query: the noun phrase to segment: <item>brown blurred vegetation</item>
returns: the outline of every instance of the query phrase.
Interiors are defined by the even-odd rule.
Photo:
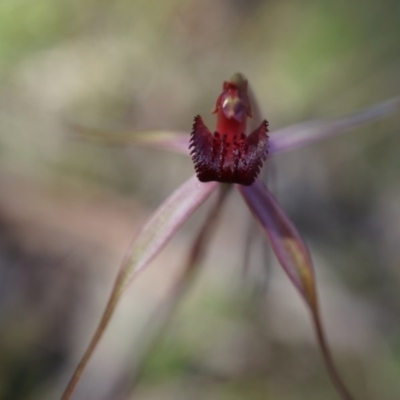
[[[193,172],[189,158],[148,149],[108,147],[75,139],[68,122],[111,128],[190,130],[193,116],[201,113],[212,127],[211,111],[223,80],[238,70],[248,76],[272,130],[301,121],[344,114],[400,94],[400,2],[393,0],[320,1],[204,0],[114,0],[2,0],[0,7],[0,400],[57,399],[94,330],[124,252],[138,227],[160,201]],[[400,263],[399,114],[346,135],[272,159],[268,164],[271,187],[308,241],[315,261],[324,317],[339,369],[359,400],[395,400],[400,398]],[[305,307],[271,257],[266,264],[259,247],[265,243],[255,238],[249,275],[242,280],[243,247],[249,215],[239,198],[231,198],[200,278],[176,314],[162,342],[153,350],[137,389],[135,399],[235,399],[314,400],[338,398],[324,370]],[[122,399],[136,362],[146,319],[168,288],[203,215],[200,211],[127,295],[80,385],[75,399]]]

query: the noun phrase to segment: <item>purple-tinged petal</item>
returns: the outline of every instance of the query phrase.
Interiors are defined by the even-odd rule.
[[[270,136],[270,146],[269,153],[270,155],[295,149],[326,138],[334,135],[343,133],[356,127],[385,117],[395,112],[400,110],[400,96],[393,99],[377,104],[368,108],[340,118],[334,119],[330,121],[318,120],[298,124],[275,131]]]
[[[270,192],[257,180],[251,187],[237,186],[253,214],[259,222],[267,235],[276,256],[292,282],[296,287],[309,305],[313,305],[315,301],[314,275],[311,260],[308,249],[295,228],[278,204]]]
[[[70,399],[79,379],[104,332],[126,287],[137,277],[168,242],[183,223],[210,195],[218,186],[217,182],[201,183],[193,176],[177,189],[160,205],[140,231],[132,243],[128,252],[122,264],[111,293],[110,297],[97,328],[63,395],[62,400]]]
[[[121,285],[121,289],[127,285],[161,250],[184,222],[210,195],[218,186],[217,182],[203,183],[199,182],[196,176],[192,176],[191,178],[174,191],[172,195],[163,202],[153,214],[150,219],[140,232],[132,244],[129,252],[121,267],[120,273]]]
[[[270,242],[272,248],[276,256],[282,267],[292,282],[305,300],[310,309],[319,344],[329,373],[333,382],[343,399],[349,400],[353,399],[339,375],[334,364],[322,325],[320,316],[312,261],[309,252],[305,243],[300,236],[296,229],[267,188],[260,181],[256,181],[253,185],[248,187],[237,185],[238,189],[244,198],[254,216],[260,223]]]
[[[231,186],[220,185],[219,195],[215,203],[209,211],[204,220],[200,230],[196,235],[192,243],[184,266],[177,276],[167,294],[151,316],[145,330],[144,341],[140,345],[129,374],[129,382],[124,382],[124,386],[129,386],[127,398],[131,398],[133,394],[150,351],[161,337],[177,306],[183,297],[191,287],[194,280],[200,268],[206,248],[209,244],[219,220],[221,210],[229,193]]]
[[[189,140],[190,138],[188,133],[163,130],[157,130],[135,131],[106,129],[80,125],[75,123],[70,125],[80,139],[94,140],[104,144],[113,145],[120,145],[124,146],[132,144],[142,146],[163,149],[188,155]]]

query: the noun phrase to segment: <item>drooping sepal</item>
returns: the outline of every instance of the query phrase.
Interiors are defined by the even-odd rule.
[[[226,134],[221,135],[219,132],[211,133],[204,123],[200,116],[196,116],[194,121],[190,143],[191,154],[197,176],[199,180],[203,182],[214,181],[229,183],[235,183],[248,186],[252,184],[259,173],[268,152],[268,123],[265,119],[259,127],[248,136],[243,133],[236,135],[230,140]]]

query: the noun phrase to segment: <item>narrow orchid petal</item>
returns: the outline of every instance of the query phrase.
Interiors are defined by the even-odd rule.
[[[385,117],[395,112],[400,110],[400,96],[393,99],[377,104],[368,108],[343,117],[329,121],[317,120],[298,124],[275,131],[270,136],[270,143],[269,154],[274,154],[295,149],[325,138],[335,135],[343,133],[356,127]]]
[[[189,134],[181,132],[160,130],[133,131],[117,131],[85,126],[77,124],[71,124],[72,128],[77,134],[79,138],[98,141],[105,144],[112,145],[131,145],[131,144],[162,149],[189,155],[188,146],[189,148]]]
[[[79,380],[79,379],[104,332],[127,285],[133,281],[144,269],[149,263],[163,248],[182,224],[209,196],[216,188],[218,184],[214,182],[206,183],[200,183],[195,176],[193,176],[177,189],[169,198],[165,200],[153,214],[147,223],[140,231],[131,245],[129,251],[122,264],[111,293],[110,297],[97,328],[63,395],[62,400],[69,400]]]
[[[140,355],[136,354],[131,366],[131,370],[129,374],[129,382],[124,382],[124,386],[129,385],[129,395],[125,398],[131,398],[135,389],[144,367],[149,354],[162,336],[178,305],[183,297],[191,287],[200,268],[206,248],[209,244],[219,220],[220,212],[225,202],[231,186],[220,185],[219,195],[215,203],[204,220],[200,230],[195,237],[190,247],[188,255],[183,268],[177,277],[165,298],[150,318],[148,326],[146,326],[144,343],[140,343]]]
[[[148,222],[142,229],[131,246],[129,253],[120,270],[120,291],[127,286],[130,282],[160,251],[183,223],[210,195],[218,186],[218,182],[200,183],[196,176],[192,176],[189,180],[179,187],[169,198],[164,201],[154,213]]]
[[[319,344],[329,373],[333,382],[344,400],[352,400],[351,396],[339,375],[334,364],[322,325],[319,313],[315,280],[312,262],[309,252],[305,243],[300,236],[296,229],[272,195],[260,181],[256,181],[251,187],[237,186],[253,214],[260,223],[271,244],[273,250],[282,267],[292,282],[305,300],[310,309]]]
[[[237,186],[253,214],[262,226],[280,263],[292,282],[296,287],[309,305],[312,306],[315,302],[315,296],[314,277],[311,260],[308,250],[295,228],[268,190],[262,185],[260,181],[256,181],[251,187]]]

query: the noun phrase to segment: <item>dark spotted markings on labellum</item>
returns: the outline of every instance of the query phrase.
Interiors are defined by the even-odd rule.
[[[195,117],[189,146],[197,177],[202,182],[216,181],[226,183],[234,183],[248,186],[252,184],[259,173],[268,151],[268,123],[265,119],[249,136],[245,136],[247,117],[252,117],[251,107],[247,91],[247,80],[240,74],[235,74],[230,80],[223,83],[223,91],[217,100],[215,110],[212,112],[217,114],[217,128],[213,135],[206,126],[200,116]]]

